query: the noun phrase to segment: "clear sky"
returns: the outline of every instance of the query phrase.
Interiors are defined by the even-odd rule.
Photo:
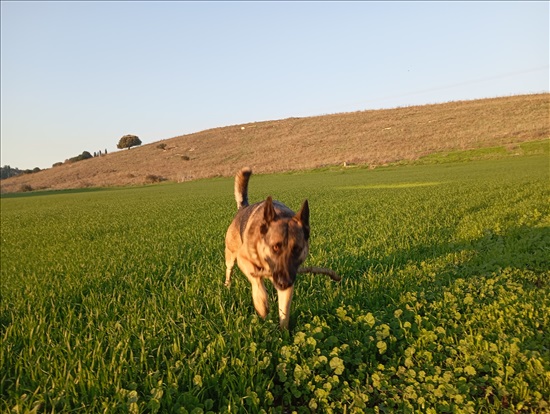
[[[210,128],[249,122],[334,113],[549,91],[549,2],[487,2],[151,2],[1,1],[1,164],[19,168],[49,168],[54,163],[82,153],[102,150],[115,151],[119,138],[126,134],[137,134],[144,144]]]

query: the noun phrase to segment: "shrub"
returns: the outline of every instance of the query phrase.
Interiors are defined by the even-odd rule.
[[[80,161],[87,159],[93,158],[93,157],[88,151],[84,151],[83,153],[75,157],[70,158],[64,162],[71,163],[72,163]]]
[[[164,181],[168,180],[167,179],[163,177],[152,174],[150,174],[145,177],[145,182],[150,183],[156,183]]]
[[[85,151],[79,156],[81,159],[81,160],[93,158],[92,154],[90,152],[86,151]]]
[[[27,169],[22,171],[23,174],[31,174],[36,173],[41,171],[41,169],[39,167],[35,167],[35,168],[31,170],[32,169]]]
[[[8,165],[4,165],[6,166],[0,168],[0,179],[5,179],[10,177],[19,175],[20,174],[24,172],[22,171],[17,168],[13,168]]]
[[[160,149],[165,150],[167,146],[167,144],[165,143],[161,143],[157,145],[157,148]]]

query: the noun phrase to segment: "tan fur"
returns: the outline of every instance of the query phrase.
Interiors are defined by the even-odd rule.
[[[273,200],[270,196],[264,201],[252,205],[248,205],[248,183],[251,173],[250,168],[243,168],[235,176],[235,199],[237,203],[238,211],[227,231],[225,242],[226,277],[225,281],[226,287],[231,285],[231,272],[235,262],[251,283],[253,302],[257,313],[264,319],[268,313],[268,298],[263,279],[266,278],[272,282],[278,293],[280,324],[281,328],[288,328],[295,280],[299,267],[305,260],[309,251],[309,207],[306,199],[299,212],[295,213],[282,203]]]

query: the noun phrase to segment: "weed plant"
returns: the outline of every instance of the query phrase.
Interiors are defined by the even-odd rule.
[[[389,167],[375,170],[359,169],[253,176],[250,185],[251,202],[272,195],[296,210],[305,197],[310,201],[312,229],[311,252],[306,264],[333,268],[344,277],[339,285],[323,275],[298,277],[289,331],[279,331],[275,291],[269,287],[272,310],[265,321],[255,315],[247,279],[237,271],[231,289],[224,287],[224,234],[235,212],[232,179],[219,179],[136,188],[13,195],[1,199],[0,411],[9,412],[154,412],[183,413],[229,412],[236,413],[281,412],[357,413],[366,412],[479,413],[548,412],[550,389],[550,218],[548,157],[539,155],[478,162]]]

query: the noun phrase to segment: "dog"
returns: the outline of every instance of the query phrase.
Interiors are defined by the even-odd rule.
[[[273,200],[270,196],[264,201],[249,205],[248,198],[248,184],[252,172],[250,168],[243,168],[236,174],[234,192],[238,211],[227,231],[225,241],[226,276],[225,285],[229,287],[231,283],[231,272],[235,262],[251,283],[253,303],[258,314],[265,319],[268,313],[268,297],[264,283],[264,278],[270,279],[277,292],[280,324],[281,328],[288,329],[291,305],[296,277],[300,265],[305,261],[309,251],[310,226],[309,221],[309,206],[307,198],[297,214],[281,202]]]

